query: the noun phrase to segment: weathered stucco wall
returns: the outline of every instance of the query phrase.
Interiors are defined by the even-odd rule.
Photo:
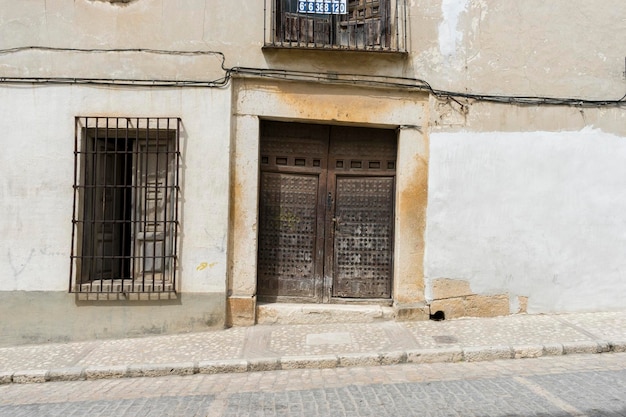
[[[624,53],[618,45],[626,36],[623,20],[626,15],[626,4],[619,0],[594,1],[570,0],[487,1],[483,0],[411,0],[411,72],[437,88],[480,93],[561,96],[619,99],[623,94]]]
[[[400,76],[424,79],[435,88],[479,93],[559,96],[618,99],[622,96],[624,63],[621,40],[626,38],[626,26],[622,23],[626,12],[626,4],[619,0],[554,0],[547,2],[541,0],[488,2],[484,0],[408,0],[408,55],[404,57],[367,53],[288,51],[263,51],[264,1],[243,0],[223,2],[203,0],[138,0],[125,4],[88,0],[34,0],[20,3],[5,1],[0,16],[0,49],[35,45],[70,48],[145,48],[179,51],[216,51],[225,54],[227,67],[244,66],[248,67],[297,69],[321,72],[359,73]],[[0,54],[0,69],[3,76],[111,76],[117,78],[203,79],[212,80],[221,77],[220,57],[178,55],[172,56],[129,53],[102,54],[67,52],[22,51],[18,53]]]
[[[579,131],[565,132],[529,132],[525,133],[477,132],[437,133],[431,135],[431,141],[426,261],[427,298],[449,298],[449,302],[436,306],[442,310],[458,310],[458,302],[469,295],[509,295],[511,313],[518,312],[528,296],[527,312],[602,310],[624,308],[623,295],[626,291],[623,273],[626,267],[622,254],[626,251],[626,169],[623,162],[626,157],[626,139],[590,127]],[[440,278],[465,282],[442,296]],[[487,299],[486,305],[495,301]]]
[[[139,336],[204,331],[210,328],[220,328],[224,322],[224,296],[219,293],[185,293],[168,300],[129,303],[124,301],[108,302],[87,302],[77,303],[74,294],[55,291],[0,291],[0,339],[0,347],[34,343],[59,343],[82,340],[134,337]]]
[[[0,277],[0,288],[6,291],[19,290],[39,290],[62,291],[68,289],[74,171],[74,116],[169,116],[182,118],[181,148],[182,158],[180,212],[180,256],[181,290],[185,292],[223,292],[225,287],[227,228],[225,221],[228,215],[229,163],[228,159],[230,130],[229,115],[229,95],[227,91],[202,89],[170,90],[48,86],[0,88],[0,114],[7,115],[0,120],[3,150],[0,156],[2,165],[0,234],[8,238],[0,240],[0,264],[5,267]]]
[[[230,95],[228,91],[200,89],[139,89],[110,87],[62,86],[0,87],[0,127],[2,138],[0,189],[0,276],[2,337],[18,340],[24,335],[24,341],[73,339],[86,336],[109,337],[153,331],[174,332],[223,325],[226,266],[229,169],[228,155],[230,130],[229,115]],[[177,278],[183,296],[161,302],[80,302],[66,292],[69,286],[74,170],[74,116],[158,116],[181,117],[181,176],[179,254]],[[31,300],[39,307],[28,308],[23,299]],[[81,331],[81,323],[89,323],[90,332]],[[96,320],[97,315],[107,316],[107,320]]]

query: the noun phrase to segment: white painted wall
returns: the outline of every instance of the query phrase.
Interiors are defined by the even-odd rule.
[[[0,155],[0,237],[0,291],[67,291],[69,279],[73,190],[74,142],[74,116],[169,116],[182,118],[181,150],[182,154],[181,209],[179,218],[181,222],[179,278],[182,292],[225,292],[229,185],[230,91],[217,89],[139,89],[75,86],[40,86],[0,87],[0,126],[2,151]],[[198,267],[205,262],[206,268]]]
[[[505,293],[529,297],[528,312],[605,310],[625,307],[626,281],[626,176],[626,139],[591,127],[575,132],[478,133],[474,132],[440,133],[431,134],[425,265],[427,291],[433,279],[448,278],[469,281],[473,292],[483,294]]]

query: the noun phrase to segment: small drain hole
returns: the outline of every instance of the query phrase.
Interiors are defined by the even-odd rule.
[[[429,316],[430,320],[437,321],[441,321],[445,320],[445,313],[442,311],[437,311],[433,314],[430,314]]]

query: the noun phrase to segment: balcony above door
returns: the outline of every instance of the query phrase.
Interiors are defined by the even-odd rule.
[[[406,0],[265,0],[265,35],[264,44],[266,48],[287,48],[353,51],[368,51],[406,53],[407,15]]]

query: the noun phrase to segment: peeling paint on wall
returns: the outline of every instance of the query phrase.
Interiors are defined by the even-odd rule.
[[[458,28],[459,16],[467,9],[467,0],[442,0],[442,13],[443,19],[439,25],[439,32],[438,36],[439,40],[439,47],[441,55],[446,56],[451,56],[455,55],[457,45],[463,40],[463,32]]]

